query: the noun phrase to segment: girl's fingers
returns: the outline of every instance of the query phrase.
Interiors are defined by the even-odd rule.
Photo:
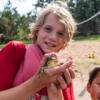
[[[67,87],[66,83],[62,76],[59,75],[57,79],[61,88],[64,89]]]
[[[67,83],[71,83],[72,80],[71,75],[68,69],[66,69],[66,71],[64,73],[65,81],[66,79]]]
[[[72,79],[76,78],[75,77],[75,73],[73,69],[71,68],[69,68],[69,72]]]

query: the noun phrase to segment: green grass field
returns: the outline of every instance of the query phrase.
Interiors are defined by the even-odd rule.
[[[0,44],[0,49],[4,47],[5,44]]]
[[[87,36],[78,36],[73,38],[73,40],[78,41],[100,41],[100,35],[89,35]],[[31,41],[21,41],[24,42],[25,44],[29,44],[33,42]],[[0,44],[0,49],[4,47],[5,44]]]
[[[79,41],[100,41],[100,35],[89,35],[87,36],[77,36],[73,38],[74,40]]]
[[[31,44],[33,42],[31,41],[21,41],[26,44]],[[4,44],[0,44],[0,49],[4,47],[6,45]]]

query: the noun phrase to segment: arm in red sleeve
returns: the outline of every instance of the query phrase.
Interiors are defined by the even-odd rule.
[[[10,88],[12,86],[13,80],[20,64],[22,59],[23,59],[25,51],[25,46],[22,42],[16,41],[12,41],[8,43],[0,52],[0,90],[4,90]]]

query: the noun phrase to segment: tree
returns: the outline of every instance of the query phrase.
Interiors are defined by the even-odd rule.
[[[1,19],[3,20],[2,25],[3,23],[3,29],[4,27],[3,32],[7,38],[8,40],[12,40],[15,34],[16,35],[18,31],[17,29],[18,25],[18,21],[20,16],[17,11],[16,8],[12,8],[12,4],[11,4],[10,0],[8,0],[8,2],[3,11],[1,15]]]
[[[83,21],[89,18],[95,14],[100,11],[100,4],[99,0],[69,0],[68,4],[70,8],[71,12],[72,10],[73,15],[78,23]],[[99,33],[99,31],[97,31],[97,28],[98,24],[97,26],[98,22],[97,24],[98,20],[100,24],[100,20],[99,16],[97,17],[96,17],[92,20],[88,22],[78,26],[79,27],[81,27],[82,33],[84,31],[83,35],[84,34],[89,34],[87,33],[94,34]]]
[[[69,0],[68,4],[70,9],[72,12],[77,21],[79,22],[87,19],[99,11],[100,11],[100,4],[99,0]]]
[[[65,0],[37,0],[37,3],[33,5],[35,8],[35,12],[34,12],[36,16],[37,14],[38,8],[40,8],[40,9],[45,7],[49,4],[54,1],[67,1]]]
[[[30,11],[27,15],[28,16],[23,15],[23,16],[20,15],[16,9],[17,8],[13,8],[11,3],[10,0],[9,0],[3,11],[1,12],[0,13],[1,17],[0,15],[0,32],[4,34],[5,36],[7,41],[15,39],[20,39],[24,38],[24,35],[27,35],[29,33],[29,29],[28,29],[30,21],[32,21],[33,16],[32,16]]]

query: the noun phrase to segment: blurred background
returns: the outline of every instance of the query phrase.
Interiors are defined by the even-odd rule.
[[[28,36],[29,32],[29,25],[32,23],[34,23],[36,16],[40,9],[47,6],[50,2],[55,1],[59,1],[57,0],[0,0],[0,44],[5,43],[11,40],[20,40],[25,42],[26,43],[30,41]],[[77,25],[77,30],[74,36],[74,40],[80,39],[84,39],[84,37],[91,38],[91,39],[95,38],[99,38],[100,36],[100,1],[98,0],[60,0],[66,2],[68,5],[69,9],[71,12],[76,21]]]

